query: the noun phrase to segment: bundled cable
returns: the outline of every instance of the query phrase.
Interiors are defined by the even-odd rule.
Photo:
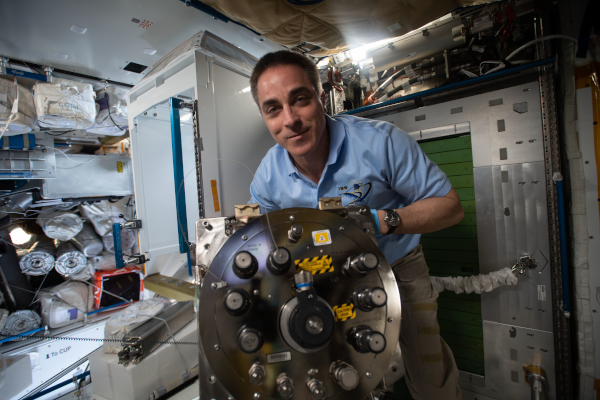
[[[470,293],[474,292],[480,294],[483,292],[489,292],[501,286],[516,285],[518,281],[518,277],[513,272],[510,268],[504,268],[500,270],[492,272],[488,274],[483,274],[465,277],[443,277],[429,276],[434,290],[439,293],[445,290],[453,291],[458,294],[463,293]]]

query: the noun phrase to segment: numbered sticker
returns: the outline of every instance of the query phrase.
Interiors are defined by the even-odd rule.
[[[332,243],[331,236],[331,234],[329,230],[322,230],[320,231],[314,231],[313,230],[312,235],[314,246],[318,246],[327,245]]]

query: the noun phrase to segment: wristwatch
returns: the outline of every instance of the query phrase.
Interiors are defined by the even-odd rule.
[[[388,227],[388,231],[387,234],[389,234],[393,233],[396,228],[400,223],[400,217],[396,211],[392,209],[386,209],[385,212],[384,221]]]

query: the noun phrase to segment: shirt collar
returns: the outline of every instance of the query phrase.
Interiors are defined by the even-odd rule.
[[[341,148],[346,136],[346,132],[343,123],[339,122],[327,115],[325,115],[330,137],[330,146],[329,153],[326,165],[330,165],[335,164],[338,158]],[[291,155],[285,150],[286,155],[285,160],[287,174],[290,175],[296,174],[298,176],[299,172],[293,162]]]

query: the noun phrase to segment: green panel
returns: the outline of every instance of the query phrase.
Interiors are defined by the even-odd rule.
[[[458,138],[437,140],[428,142],[420,142],[419,144],[423,152],[428,155],[433,153],[444,152],[463,149],[471,149],[471,137],[469,136],[456,137]]]
[[[457,355],[460,359],[476,362],[483,364],[484,362],[484,355],[482,350],[477,350],[460,346],[457,346],[448,344],[453,353]]]
[[[461,200],[475,200],[475,195],[474,188],[459,188],[455,189]]]
[[[439,166],[442,171],[448,176],[465,175],[469,174],[472,175],[473,173],[473,162],[461,162],[463,163],[458,163],[442,165]]]
[[[480,314],[476,314],[472,313],[458,311],[446,309],[438,309],[438,320],[444,320],[457,322],[466,324],[473,325],[480,327],[482,326],[482,319]]]
[[[461,200],[461,205],[462,205],[465,212],[466,213],[475,213],[476,208],[475,204],[475,200]]]
[[[474,187],[474,178],[472,174],[468,174],[470,175],[461,175],[449,177],[449,180],[455,189],[459,188]]]
[[[472,162],[472,149],[467,149],[429,154],[428,157],[431,161],[439,165],[449,164],[454,163],[468,162]]]
[[[442,238],[464,238],[477,239],[477,226],[457,226],[459,225],[448,228],[435,232],[423,234],[422,237],[429,238],[433,238],[437,237]]]
[[[474,313],[480,315],[481,313],[481,303],[476,301],[472,301],[446,297],[438,297],[438,305],[440,309],[445,309],[466,312]]]
[[[457,358],[455,355],[455,359],[458,369],[463,371],[472,373],[478,375],[483,376],[485,375],[484,364],[469,360],[461,358]]]
[[[471,337],[476,338],[483,339],[483,329],[481,325],[480,326],[468,325],[452,321],[438,319],[438,323],[440,327],[442,336],[446,333],[453,333]]]
[[[454,292],[446,290],[442,291],[444,292],[439,293],[439,296],[442,297],[449,298],[453,298],[470,301],[479,303],[481,300],[481,295],[476,293],[469,293],[471,294],[464,293],[458,294]]]
[[[463,219],[456,225],[465,226],[476,226],[476,213],[474,212],[466,212],[466,209],[465,212]]]
[[[447,332],[442,332],[441,335],[444,340],[448,345],[453,346],[459,346],[479,351],[483,351],[483,339],[479,338],[475,338],[458,334]]]
[[[421,243],[424,249],[452,250],[478,251],[478,243],[476,239],[464,239],[442,238],[421,238]]]
[[[478,265],[470,264],[466,265],[463,263],[452,263],[443,261],[429,261],[428,255],[426,255],[427,264],[430,270],[430,275],[437,276],[467,276],[479,274],[479,269]],[[430,249],[428,253],[431,251]]]
[[[465,251],[452,251],[444,250],[428,249],[425,253],[425,258],[428,263],[431,261],[437,261],[453,263],[457,263],[478,264],[479,260],[477,252]]]

